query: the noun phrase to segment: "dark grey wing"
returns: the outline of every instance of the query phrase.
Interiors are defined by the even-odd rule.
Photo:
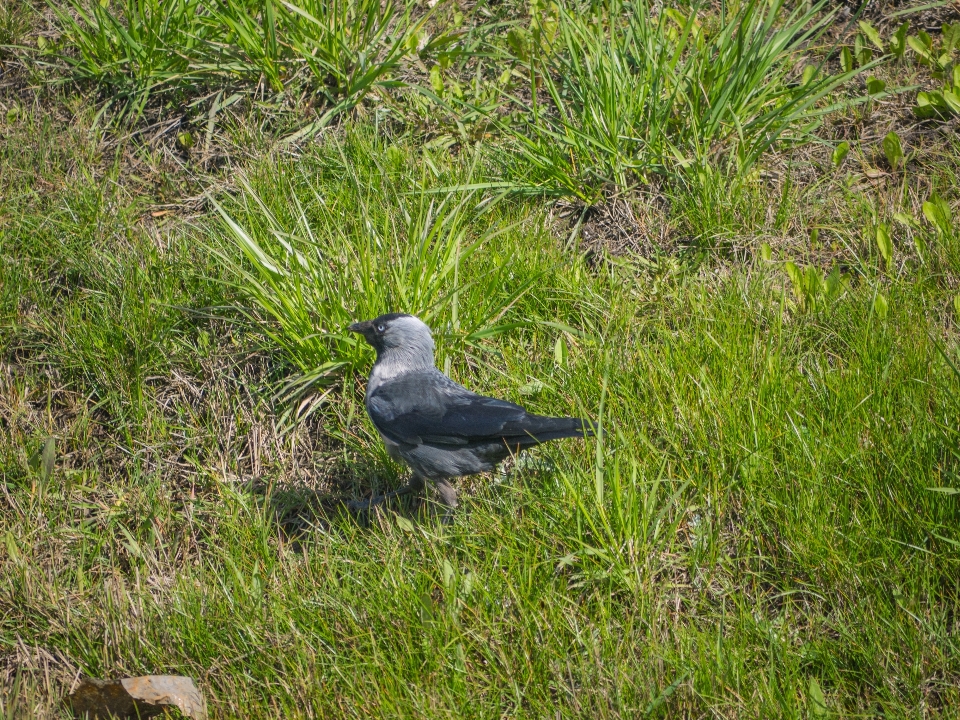
[[[462,446],[501,440],[510,445],[527,446],[550,439],[582,435],[582,422],[574,418],[552,418],[529,414],[521,406],[505,401],[478,395],[455,383],[438,371],[434,370],[408,373],[381,385],[367,400],[367,409],[375,425],[388,438],[398,443]]]

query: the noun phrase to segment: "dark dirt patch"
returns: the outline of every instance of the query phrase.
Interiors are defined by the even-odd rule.
[[[590,255],[598,255],[604,252],[614,255],[634,254],[647,258],[658,252],[671,249],[673,240],[669,214],[669,202],[655,185],[629,193],[607,192],[603,201],[593,205],[586,205],[582,202],[558,201],[550,212],[559,233],[564,236],[569,247],[576,247]]]

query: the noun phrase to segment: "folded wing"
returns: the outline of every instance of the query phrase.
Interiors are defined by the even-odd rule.
[[[512,447],[524,447],[563,437],[578,437],[584,434],[583,422],[576,418],[554,418],[527,413],[521,406],[508,402],[478,395],[467,390],[435,370],[408,373],[382,385],[366,400],[369,415],[380,432],[396,443],[465,446],[501,441]]]

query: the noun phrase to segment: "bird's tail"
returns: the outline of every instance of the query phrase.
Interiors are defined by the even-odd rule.
[[[509,439],[508,443],[523,446],[533,445],[556,439],[572,437],[585,437],[594,435],[592,422],[578,418],[541,416],[537,415],[529,415],[525,418],[524,427],[524,436],[517,436]]]

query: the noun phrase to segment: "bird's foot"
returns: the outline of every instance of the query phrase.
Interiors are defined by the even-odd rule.
[[[439,517],[442,524],[449,525],[453,523],[455,511],[459,504],[457,496],[457,491],[446,479],[432,481],[437,491],[438,501],[435,512]]]

